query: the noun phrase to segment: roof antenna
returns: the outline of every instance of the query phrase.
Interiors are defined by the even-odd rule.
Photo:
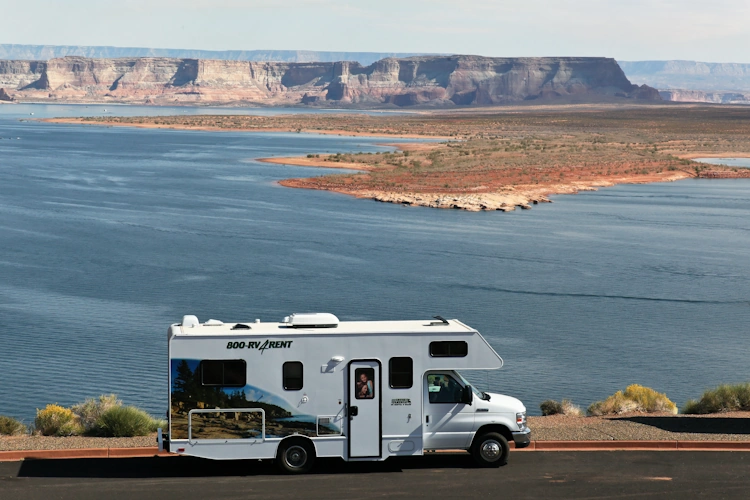
[[[437,316],[433,316],[433,318],[438,320],[442,322],[444,324],[446,324],[450,323],[446,319],[439,315],[435,315]]]

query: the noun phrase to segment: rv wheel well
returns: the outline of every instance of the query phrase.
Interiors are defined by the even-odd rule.
[[[487,424],[478,429],[475,436],[480,436],[489,432],[495,432],[500,434],[504,437],[510,442],[513,441],[513,436],[510,430],[506,426],[499,424]]]
[[[313,450],[313,454],[317,455],[317,451],[314,442],[310,439],[308,437],[297,434],[286,437],[279,442],[277,449],[277,457],[280,450],[294,443],[298,443],[306,445],[309,449]]]

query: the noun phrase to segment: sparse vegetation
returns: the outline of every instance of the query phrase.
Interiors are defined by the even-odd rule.
[[[0,415],[0,436],[12,436],[26,434],[28,429],[27,426],[20,421],[11,417]]]
[[[100,419],[110,408],[122,406],[122,401],[118,399],[114,393],[109,395],[100,395],[97,399],[91,398],[86,399],[83,403],[78,404],[71,407],[72,412],[77,416],[85,434],[93,435],[97,435],[101,433]]]
[[[677,407],[673,402],[668,399],[666,395],[649,388],[637,384],[633,384],[627,387],[625,391],[618,391],[614,394],[606,399],[592,404],[587,411],[588,415],[593,416],[615,415],[632,412],[666,412],[674,414],[678,412]]]
[[[62,436],[83,435],[109,437],[124,437],[143,436],[155,431],[158,427],[166,428],[166,421],[155,419],[144,411],[132,406],[124,406],[115,394],[100,395],[97,399],[91,398],[70,408],[65,408],[56,404],[47,405],[43,410],[37,410],[35,425],[36,432],[45,436]]]
[[[564,399],[560,402],[553,400],[546,400],[539,405],[543,416],[559,415],[572,416],[581,416],[582,412],[579,406],[575,405],[570,400]]]
[[[750,382],[732,385],[721,385],[714,389],[706,391],[699,400],[689,400],[683,409],[683,413],[690,414],[702,414],[737,411],[750,411]]]

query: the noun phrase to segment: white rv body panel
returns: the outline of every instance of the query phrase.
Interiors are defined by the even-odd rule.
[[[456,320],[340,322],[331,327],[294,327],[289,323],[221,323],[201,324],[191,318],[184,325],[176,324],[169,328],[170,391],[169,452],[215,459],[275,459],[280,441],[291,436],[309,438],[318,457],[341,457],[347,460],[381,460],[391,456],[422,455],[425,449],[468,448],[482,421],[476,411],[485,402],[474,398],[474,405],[429,403],[427,373],[448,373],[453,370],[499,369],[503,360],[477,331]],[[411,387],[390,387],[397,370],[392,358],[412,358]],[[465,343],[466,351],[433,357],[430,350],[433,342]],[[481,410],[503,425],[516,432],[513,411]],[[336,316],[328,315],[325,323],[332,324]]]

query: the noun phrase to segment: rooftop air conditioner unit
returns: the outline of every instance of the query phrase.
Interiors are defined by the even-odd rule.
[[[284,318],[283,322],[293,328],[334,328],[338,326],[339,320],[336,316],[330,313],[296,313]]]

